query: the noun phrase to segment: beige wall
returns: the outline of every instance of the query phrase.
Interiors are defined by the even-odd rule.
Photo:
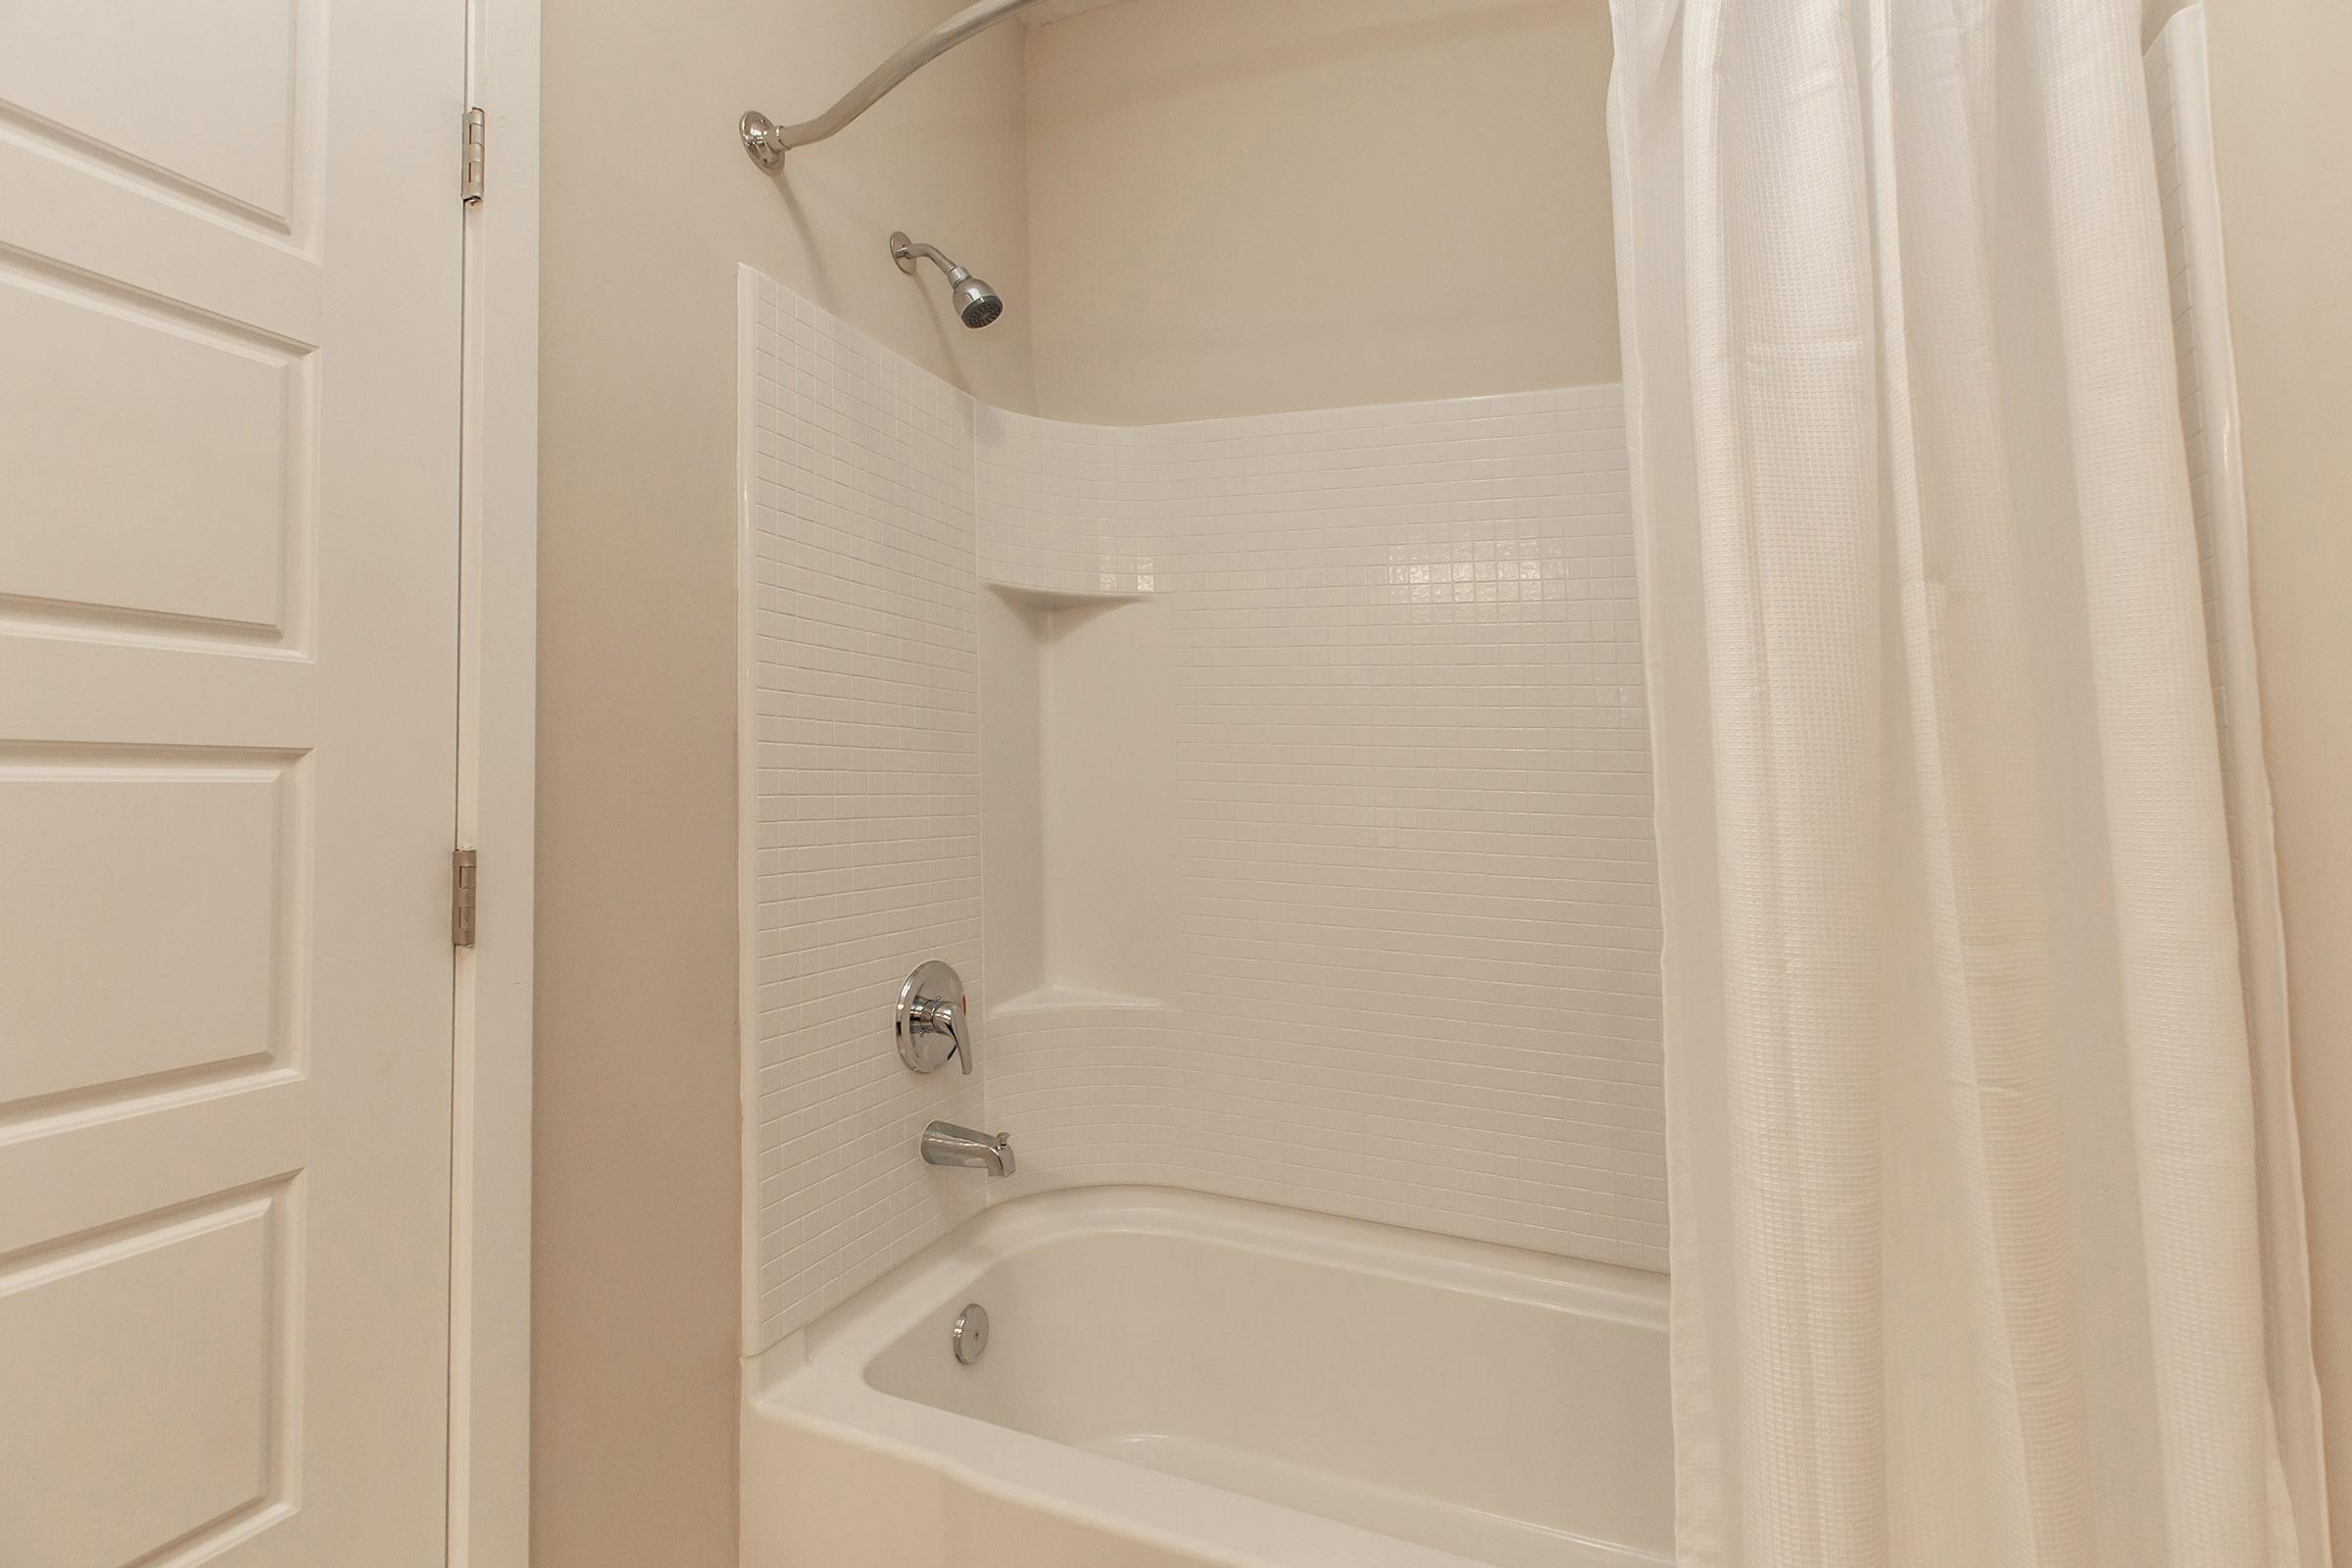
[[[779,115],[809,113],[959,0],[700,0],[691,5],[560,0],[545,7],[539,917],[534,1273],[534,1561],[552,1568],[730,1568],[735,1561],[739,1188],[734,868],[735,266],[749,260],[927,366],[1001,404],[1030,407],[1020,36],[1011,30],[959,50],[775,183],[752,168],[733,136],[735,115],[756,103]],[[887,260],[886,235],[901,226],[939,243],[1004,288],[1016,310],[987,333],[969,333],[945,315],[938,278],[906,279]]]
[[[2212,0],[2209,11],[2218,154],[2241,405],[2268,760],[2274,789],[2288,958],[2294,1061],[2315,1279],[2316,1331],[2328,1426],[2337,1564],[2352,1565],[2352,9],[2339,0]]]
[[[1610,54],[1605,0],[1131,0],[1036,29],[1029,42],[1030,202],[1040,412],[1058,417],[1125,424],[1610,382],[1618,373],[1603,100]]]

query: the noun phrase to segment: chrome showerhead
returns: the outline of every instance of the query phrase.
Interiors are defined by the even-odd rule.
[[[951,286],[951,299],[962,323],[976,330],[992,323],[1004,312],[1004,300],[993,288],[929,244],[912,242],[902,230],[891,235],[891,254],[901,270],[913,275],[918,259],[928,259],[943,270]]]
[[[962,281],[956,284],[953,295],[959,318],[967,327],[977,329],[991,324],[1004,312],[1004,300],[984,282],[966,274]]]

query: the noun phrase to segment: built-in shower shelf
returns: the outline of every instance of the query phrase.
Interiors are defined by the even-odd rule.
[[[993,995],[1006,999],[987,1011],[999,1019],[1109,1012],[1130,1015],[1161,1007],[1174,985],[1167,958],[1173,945],[1167,900],[1138,893],[1174,885],[1174,755],[1170,599],[1162,593],[1024,588],[991,580],[975,606],[979,650],[982,849],[988,897],[983,918]],[[1092,579],[1070,572],[1060,581],[1151,582],[1134,574]]]
[[[1108,590],[1046,588],[983,578],[987,587],[1010,603],[1031,610],[1053,610],[1134,603],[1154,597],[1153,590]]]
[[[1166,1010],[1172,1005],[1165,1000],[1122,993],[1050,984],[1030,990],[988,1007],[985,1017],[989,1019],[1003,1019],[1053,1012],[1091,1010]]]

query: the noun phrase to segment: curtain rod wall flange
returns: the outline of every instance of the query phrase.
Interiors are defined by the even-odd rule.
[[[996,24],[1037,4],[1041,0],[978,0],[901,48],[870,73],[822,115],[804,122],[780,125],[759,110],[747,111],[739,120],[738,132],[748,156],[764,172],[779,171],[789,150],[828,138],[844,128],[921,67]]]

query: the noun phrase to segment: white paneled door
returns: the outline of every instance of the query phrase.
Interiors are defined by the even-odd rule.
[[[449,910],[456,752],[463,0],[0,0],[0,1567],[416,1568],[445,1557],[452,968]]]

